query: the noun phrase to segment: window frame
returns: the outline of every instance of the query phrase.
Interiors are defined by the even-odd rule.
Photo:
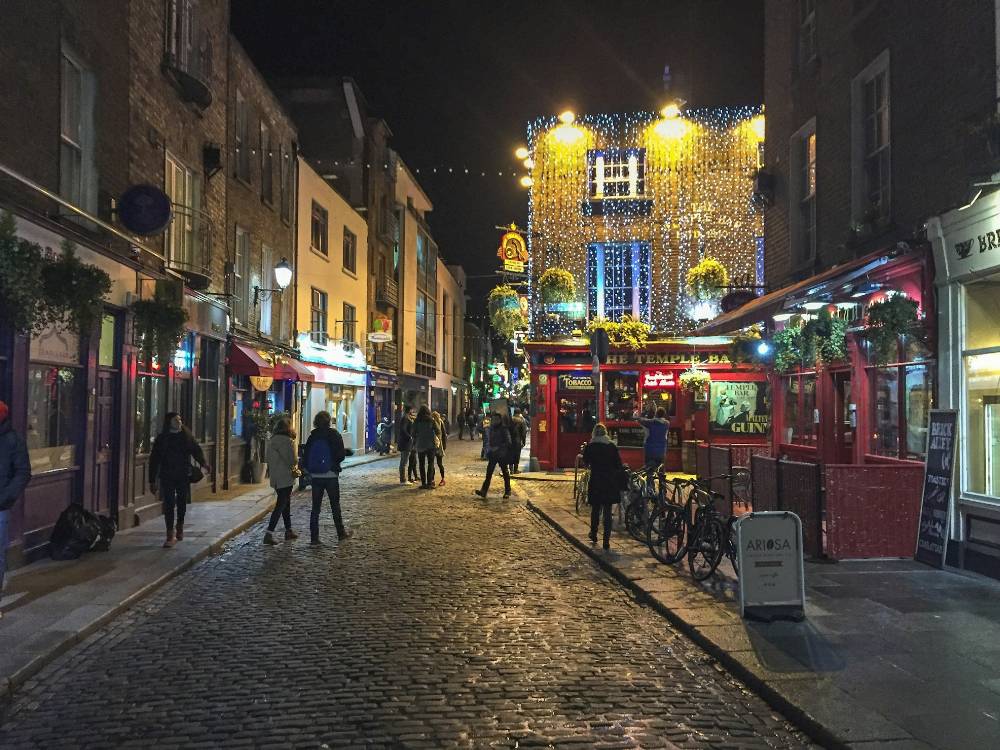
[[[328,315],[328,292],[314,287],[310,287],[310,341],[315,345],[324,347],[328,345],[329,338]]]
[[[258,332],[263,336],[270,338],[273,334],[272,315],[272,299],[274,294],[282,294],[280,292],[261,293],[259,301]],[[262,243],[261,252],[261,277],[264,281],[263,286],[270,288],[274,274],[273,270],[274,264],[272,248]]]
[[[817,246],[817,207],[818,181],[816,171],[816,160],[818,145],[816,130],[816,118],[812,117],[792,135],[789,144],[789,161],[790,173],[794,178],[790,180],[789,199],[789,212],[793,241],[795,267],[801,267],[809,264],[816,258]],[[812,161],[810,165],[809,141],[813,142]],[[807,227],[805,219],[807,213],[810,221]],[[806,192],[811,188],[812,193]]]
[[[249,231],[237,224],[235,228],[234,251],[234,292],[236,303],[234,311],[237,322],[245,325],[249,323],[250,315],[250,308],[249,291],[251,283],[251,257],[251,244]],[[241,238],[245,239],[242,243]]]
[[[587,151],[588,198],[595,201],[602,200],[632,200],[645,198],[645,188],[646,156],[644,148],[625,148],[623,149],[597,149]],[[608,184],[618,186],[626,186],[625,192],[619,189],[609,192],[607,188]]]
[[[890,53],[887,48],[880,54],[853,79],[851,85],[851,173],[852,179],[851,202],[851,219],[854,226],[870,223],[873,218],[877,220],[888,220],[892,214],[892,101]],[[886,141],[874,150],[868,150],[867,133],[868,121],[881,112],[884,119],[880,126]],[[867,86],[879,78],[883,78],[884,105],[870,115],[868,111]],[[869,167],[873,159],[878,159],[880,180],[879,188],[880,202],[877,207],[870,200],[871,190]]]
[[[907,450],[906,439],[908,428],[906,392],[906,376],[908,370],[923,367],[925,371],[932,399],[927,409],[934,409],[934,395],[937,376],[937,360],[933,356],[917,360],[907,359],[905,353],[905,343],[902,338],[897,343],[897,354],[895,361],[880,365],[876,364],[866,365],[865,370],[871,396],[871,428],[864,448],[867,455],[901,460],[926,461],[925,453],[913,454]],[[878,406],[878,395],[877,380],[879,371],[891,371],[896,372],[895,388],[897,447],[894,453],[880,452],[875,447]]]
[[[260,140],[261,197],[264,203],[273,208],[274,203],[273,186],[273,151],[270,126],[262,119],[259,126]]]
[[[819,384],[819,376],[816,370],[803,370],[780,375],[781,381],[782,415],[781,433],[779,435],[779,444],[790,445],[817,449],[818,443],[819,428],[815,420],[815,412],[817,408],[817,392]],[[792,427],[792,434],[787,439],[784,431],[788,429],[786,404],[788,394],[788,390],[793,379],[797,381],[796,406],[796,423]],[[812,409],[806,409],[806,390],[803,385],[806,380],[812,380]]]
[[[343,317],[342,324],[342,330],[343,334],[342,339],[344,342],[357,343],[356,335],[357,331],[357,308],[345,300],[342,304]]]
[[[287,224],[291,223],[292,206],[293,202],[291,172],[292,174],[292,167],[290,155],[282,142],[279,147],[279,180],[280,202],[280,216],[282,221]]]
[[[60,50],[60,68],[59,165],[59,194],[69,202],[92,213],[97,213],[97,179],[95,159],[95,125],[96,87],[93,73],[83,60],[64,44]],[[77,95],[74,102],[67,101],[67,67],[75,72],[78,85]],[[70,104],[76,104],[76,135],[67,131]],[[75,169],[71,175],[64,162],[64,154],[73,153]],[[77,218],[77,214],[67,215]]]
[[[816,43],[816,0],[799,0],[798,51],[799,68],[806,66],[818,57],[818,47]]]
[[[234,125],[234,176],[247,185],[251,185],[250,162],[250,122],[249,105],[241,90],[237,88],[235,92]]]
[[[357,235],[353,232],[345,225],[343,228],[343,251],[342,268],[352,274],[356,275],[357,271]]]
[[[329,211],[313,199],[311,212],[310,250],[329,260]],[[321,247],[316,247],[316,241],[318,237],[320,241]],[[317,225],[321,229],[317,234]]]
[[[647,241],[626,242],[595,242],[587,245],[587,306],[588,318],[603,317],[609,320],[620,320],[623,315],[628,314],[647,323],[651,322],[652,308],[652,276],[651,272],[652,250],[651,243]],[[613,275],[620,275],[621,283],[607,284],[609,261],[608,253],[609,249],[624,259],[626,250],[630,258],[627,281],[625,277],[625,264],[621,263],[621,268],[612,267]],[[632,296],[627,311],[624,304],[608,305],[608,297],[616,292],[631,290]]]

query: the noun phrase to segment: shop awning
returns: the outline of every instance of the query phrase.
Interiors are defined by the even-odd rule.
[[[827,293],[888,263],[895,253],[883,250],[836,266],[821,273],[759,297],[733,311],[721,315],[696,330],[693,335],[715,335],[733,332],[767,319],[783,309],[792,309],[807,298]]]
[[[231,342],[229,352],[228,363],[230,372],[237,375],[244,375],[262,377],[276,377],[274,366],[268,362],[256,351],[251,347]]]
[[[312,371],[303,363],[291,357],[279,357],[274,369],[276,379],[309,382],[315,382],[316,379]]]

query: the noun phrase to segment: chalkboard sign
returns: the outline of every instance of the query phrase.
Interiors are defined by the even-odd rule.
[[[927,435],[925,471],[915,559],[941,569],[944,564],[948,531],[948,524],[955,446],[957,438],[957,410],[930,410]]]
[[[640,426],[618,426],[614,427],[609,427],[609,432],[619,448],[643,448],[644,446],[646,431]]]

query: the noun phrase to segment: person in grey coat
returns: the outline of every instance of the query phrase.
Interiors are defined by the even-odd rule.
[[[430,410],[426,405],[422,405],[413,424],[413,447],[419,458],[419,469],[422,489],[432,489],[434,485],[435,471],[434,464],[436,451],[441,446],[441,437],[440,430],[432,418]]]
[[[31,477],[29,457],[25,442],[12,428],[9,418],[9,410],[6,402],[0,401],[0,596],[2,596],[6,567],[6,551],[8,544],[8,529],[10,510],[18,499]]]
[[[268,443],[265,459],[268,469],[271,486],[276,490],[277,497],[275,506],[271,514],[263,541],[265,545],[277,545],[273,535],[280,517],[284,521],[285,540],[294,540],[299,536],[292,528],[290,510],[291,494],[296,476],[301,473],[298,469],[294,440],[295,434],[287,419],[280,419]]]

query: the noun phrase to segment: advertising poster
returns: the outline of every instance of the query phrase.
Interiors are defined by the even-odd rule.
[[[771,421],[770,406],[767,384],[763,382],[741,382],[712,380],[710,384],[709,405],[709,425],[711,433],[738,436],[763,436],[769,433]]]

